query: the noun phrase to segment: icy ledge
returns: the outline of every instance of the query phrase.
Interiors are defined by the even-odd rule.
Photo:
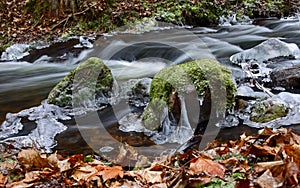
[[[0,139],[2,143],[8,143],[13,144],[15,148],[34,147],[38,148],[41,152],[45,152],[47,153],[51,152],[51,148],[55,147],[57,143],[54,139],[56,135],[66,130],[68,128],[58,120],[67,120],[72,118],[64,113],[62,109],[55,105],[49,104],[45,101],[43,101],[40,106],[29,108],[14,114],[8,113],[6,119],[0,127]],[[24,127],[27,125],[23,125],[21,120],[27,118],[31,122],[35,122],[36,126],[32,129],[28,135],[20,135],[20,132],[25,129],[27,129],[30,127]]]

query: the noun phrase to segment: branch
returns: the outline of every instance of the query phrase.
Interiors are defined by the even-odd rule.
[[[73,14],[73,13],[70,14],[65,18],[59,22],[51,28],[51,31],[63,23],[66,22],[64,25],[65,28],[65,26],[70,18],[70,17],[75,16],[77,16],[83,14],[88,11],[92,8],[96,6],[97,5],[99,5],[99,3],[96,3],[92,5],[84,10],[80,12],[77,12]]]

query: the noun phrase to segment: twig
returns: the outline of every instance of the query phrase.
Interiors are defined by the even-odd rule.
[[[86,12],[92,8],[99,4],[100,3],[96,3],[92,5],[84,10],[80,12],[77,12],[73,14],[73,13],[70,14],[65,18],[51,28],[51,31],[63,23],[66,22],[64,25],[64,29],[65,27],[65,26],[69,19],[71,17],[80,15]]]
[[[258,82],[255,78],[255,77],[251,71],[250,70],[249,65],[243,67],[242,65],[242,70],[252,78],[255,83],[255,86],[259,89],[266,93],[270,97],[274,96],[274,94],[267,89],[262,85],[258,83]]]

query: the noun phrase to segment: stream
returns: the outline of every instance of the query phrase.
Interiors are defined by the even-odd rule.
[[[294,57],[276,58],[266,65],[261,63],[251,65],[251,76],[245,69],[245,62],[235,63],[233,55],[254,47],[272,38],[300,47],[300,22],[298,17],[284,19],[270,19],[256,20],[251,24],[240,24],[234,25],[224,24],[213,28],[203,27],[181,27],[161,25],[155,25],[141,33],[131,30],[87,37],[74,37],[70,39],[58,41],[54,45],[32,46],[24,44],[16,44],[3,52],[0,62],[0,120],[2,124],[0,128],[0,142],[19,148],[30,146],[37,146],[42,152],[49,152],[57,150],[65,154],[98,152],[102,155],[116,155],[120,142],[127,143],[146,155],[158,155],[175,149],[192,137],[193,127],[180,130],[179,132],[169,135],[148,131],[142,127],[139,115],[148,102],[147,94],[151,80],[155,74],[167,66],[179,64],[193,59],[206,58],[214,58],[224,65],[231,69],[238,88],[239,101],[247,101],[251,105],[255,101],[266,96],[269,92],[288,105],[291,109],[286,117],[266,123],[254,123],[249,120],[249,109],[241,110],[237,109],[228,116],[217,129],[216,137],[221,140],[236,139],[241,133],[254,134],[265,125],[276,129],[282,126],[293,128],[296,132],[300,132],[300,89],[299,84],[274,86],[268,75],[274,70],[287,68],[300,65],[300,51],[295,51]],[[103,59],[105,64],[109,66],[115,79],[114,94],[105,108],[90,110],[89,106],[84,109],[63,109],[45,102],[48,94],[57,83],[80,63],[89,58],[95,56]],[[143,84],[144,90],[142,96],[131,91],[132,85],[138,82]],[[73,118],[75,114],[80,114],[77,118]]]

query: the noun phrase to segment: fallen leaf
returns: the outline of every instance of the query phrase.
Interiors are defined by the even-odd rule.
[[[291,135],[293,139],[293,140],[296,144],[300,145],[300,135],[296,134],[292,132]]]
[[[111,167],[107,166],[96,166],[95,168],[99,171],[98,175],[102,176],[104,182],[111,179],[116,179],[118,177],[123,178],[124,174],[123,168],[120,166],[115,166]]]
[[[0,187],[4,187],[4,185],[7,179],[7,176],[4,176],[1,172],[0,174]]]
[[[71,166],[73,166],[78,162],[82,162],[84,159],[84,155],[82,154],[76,154],[78,155],[74,155],[69,158],[69,163],[70,161]]]
[[[18,153],[18,160],[20,164],[24,165],[27,169],[36,167],[37,168],[41,168],[50,167],[46,158],[42,158],[40,153],[35,149],[25,149],[27,150],[23,150]]]
[[[120,165],[125,166],[129,164],[130,163],[132,163],[129,161],[134,161],[138,160],[138,154],[134,149],[134,148],[126,143],[124,144],[122,144],[119,149],[119,153],[115,161],[115,163],[119,164]]]
[[[224,154],[226,154],[230,151],[229,147],[225,147],[222,149],[220,148],[216,149],[216,151],[220,156]]]
[[[82,166],[75,170],[71,177],[78,181],[83,180],[85,181],[92,177],[92,176],[96,174],[96,172],[97,172],[99,171],[95,168],[89,165],[85,165],[87,166]]]
[[[161,184],[156,184],[149,187],[151,188],[168,188],[167,184],[165,183],[159,183]]]
[[[257,163],[255,167],[254,166],[254,170],[258,173],[265,172],[263,171],[269,170],[271,171],[274,177],[280,177],[278,176],[282,177],[282,173],[284,172],[285,166],[286,163],[283,161],[272,161],[268,162],[263,162]]]
[[[237,181],[235,187],[236,188],[241,188],[250,187],[250,180],[246,178],[242,179],[235,180]]]
[[[267,127],[265,127],[259,135],[262,136],[269,136],[274,134],[274,133],[271,128]]]
[[[33,187],[34,183],[29,183],[31,184],[25,183],[22,181],[18,181],[20,182],[13,182],[6,185],[7,188],[11,188],[9,187],[14,188],[26,188]]]
[[[283,184],[282,180],[273,177],[271,172],[272,171],[268,170],[266,171],[259,177],[258,178],[256,182],[261,188],[268,188],[281,187]]]
[[[27,172],[25,175],[25,179],[21,180],[25,183],[33,183],[35,181],[40,179],[39,174],[40,176],[40,171],[29,171],[31,172]]]
[[[51,154],[47,159],[49,163],[53,167],[59,169],[60,172],[63,172],[68,170],[71,169],[71,162],[70,164],[69,159],[59,160],[59,158],[61,158],[58,154],[54,153],[55,154]]]
[[[11,170],[11,169],[15,169],[18,164],[16,161],[7,161],[0,163],[0,169]]]
[[[285,144],[284,149],[288,156],[292,157],[294,162],[298,165],[299,169],[300,167],[300,145],[296,144],[292,145],[286,145]]]
[[[190,165],[189,172],[192,174],[199,174],[204,173],[212,177],[217,177],[224,178],[224,176],[226,169],[224,166],[216,162],[209,159],[206,159],[201,157],[199,158],[198,158],[196,162],[192,162]]]
[[[276,152],[275,148],[268,146],[262,146],[255,144],[254,144],[250,146],[245,153],[245,157],[246,156],[250,154],[252,154],[258,157],[263,156],[275,156],[277,152]]]
[[[162,176],[161,176],[163,172],[161,171],[155,171],[144,170],[136,172],[140,174],[139,175],[145,180],[142,182],[148,183],[146,184],[152,183],[150,184],[162,183]]]
[[[287,164],[285,178],[286,176],[287,182],[287,183],[290,187],[291,186],[299,185],[299,181],[298,176],[300,174],[300,170],[296,163],[295,162],[291,162]]]

